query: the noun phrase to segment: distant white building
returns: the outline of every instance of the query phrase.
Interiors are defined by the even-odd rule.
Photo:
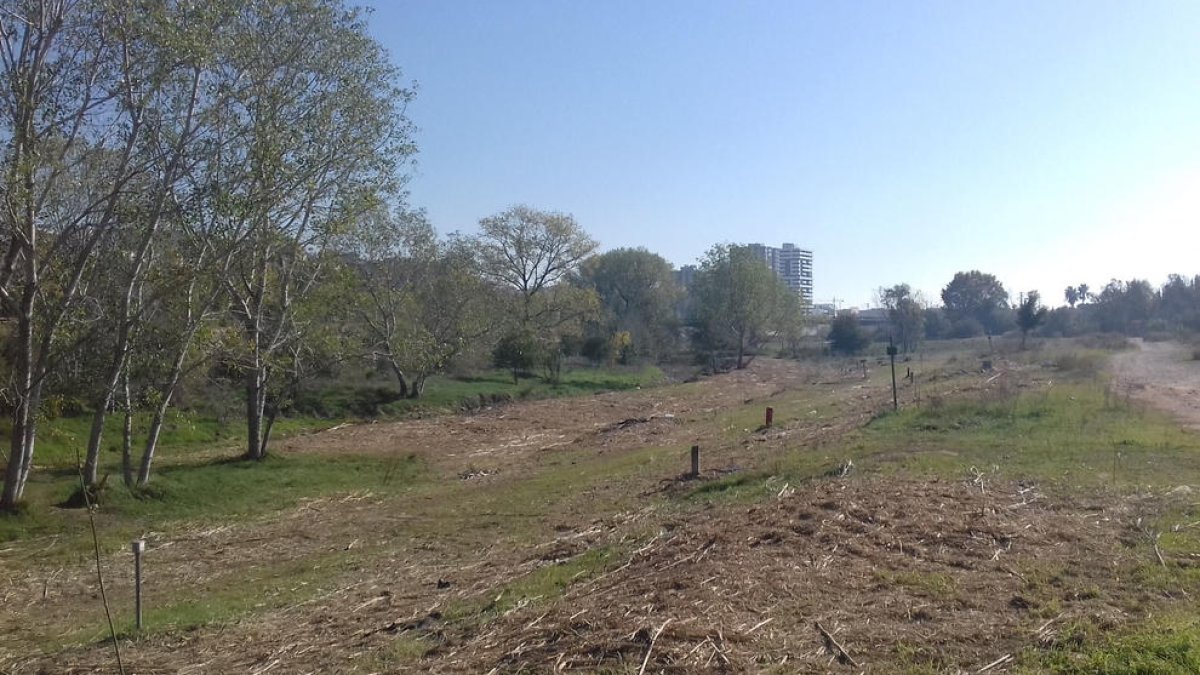
[[[833,317],[837,314],[837,309],[835,303],[817,303],[812,306],[812,313],[819,316]]]
[[[791,243],[785,243],[779,248],[755,243],[746,245],[756,256],[761,258],[801,299],[807,307],[813,305],[813,251],[799,248]]]

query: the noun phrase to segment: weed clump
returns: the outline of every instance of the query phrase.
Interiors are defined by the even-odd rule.
[[[1104,371],[1106,360],[1105,355],[1097,351],[1090,350],[1081,352],[1069,352],[1062,355],[1055,361],[1055,365],[1059,371],[1081,377],[1095,377]]]

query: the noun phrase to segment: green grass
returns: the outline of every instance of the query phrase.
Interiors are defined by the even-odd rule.
[[[171,410],[161,432],[156,460],[169,462],[183,454],[216,446],[240,446],[245,439],[244,419],[235,418],[227,422],[185,411]],[[89,415],[42,420],[39,424],[34,460],[35,468],[60,472],[76,472],[77,458],[85,452],[92,419]],[[106,420],[101,458],[103,471],[119,473],[122,419],[121,415],[109,415]],[[288,418],[278,420],[272,433],[274,439],[298,433],[332,426],[332,421],[313,418]],[[135,440],[133,450],[135,461],[139,460],[151,415],[143,413],[136,416],[134,426]],[[6,437],[9,423],[7,419],[0,423]]]
[[[237,579],[222,579],[219,586],[200,588],[178,588],[169,590],[171,601],[158,605],[158,596],[148,595],[143,613],[143,631],[138,633],[135,627],[132,602],[128,598],[116,597],[112,599],[116,631],[124,638],[139,638],[191,630],[201,627],[231,623],[243,617],[272,609],[291,607],[331,590],[333,585],[359,566],[361,557],[355,553],[337,552],[318,557],[311,557],[256,569]],[[101,610],[91,606],[92,611],[82,627],[62,635],[46,636],[45,648],[50,651],[58,651],[71,646],[106,640],[110,634]]]
[[[395,487],[411,482],[414,476],[414,461],[372,457],[317,457],[275,454],[263,462],[224,461],[241,450],[245,435],[241,418],[224,421],[184,411],[172,411],[162,431],[150,488],[133,495],[120,484],[121,417],[116,415],[107,418],[100,473],[108,476],[99,516],[107,531],[127,532],[151,528],[168,521],[199,519],[208,521],[287,508],[301,498],[375,486],[381,476],[394,474]],[[81,512],[57,508],[78,486],[78,456],[85,448],[91,422],[90,415],[45,420],[40,424],[34,467],[25,494],[25,507],[19,515],[0,515],[0,542],[30,537],[80,531]],[[389,403],[381,413],[391,415],[461,410],[465,401],[500,400],[570,396],[656,385],[663,381],[663,373],[655,367],[640,368],[580,369],[564,373],[559,384],[533,378],[514,385],[509,373],[493,372],[470,378],[432,378],[423,398]],[[272,434],[273,443],[295,434],[331,427],[343,418],[298,417],[278,419]],[[345,412],[352,407],[348,399],[378,396],[378,387],[328,388],[321,392],[324,409]],[[140,414],[135,420],[135,439],[143,439],[150,416]],[[135,463],[142,449],[134,444]]]
[[[980,471],[988,477],[1028,480],[1069,489],[1163,489],[1200,483],[1200,438],[1183,430],[1166,416],[1109,396],[1102,380],[1062,382],[1026,390],[998,391],[884,413],[834,446],[790,449],[772,466],[702,484],[689,494],[696,499],[754,499],[766,493],[772,484],[798,483],[832,473],[846,459],[852,460],[855,470],[964,479]],[[1164,535],[1163,545],[1175,545],[1171,537]]]
[[[107,540],[121,541],[130,534],[153,529],[173,521],[214,521],[266,514],[293,505],[302,498],[355,490],[368,490],[379,493],[393,492],[411,485],[422,476],[422,464],[413,456],[323,456],[301,455],[272,455],[261,461],[215,460],[200,464],[166,465],[155,474],[149,487],[134,494],[118,484],[110,484],[104,491],[97,513],[97,524]],[[45,505],[25,510],[21,515],[0,517],[0,541],[50,534],[74,534],[76,550],[91,546],[85,537],[86,515],[81,509],[65,509],[48,506],[67,497],[77,484],[67,478],[53,485],[42,485]]]
[[[1200,616],[1192,615],[1155,619],[1134,628],[1114,634],[1103,631],[1086,621],[1079,622],[1070,629],[1058,648],[1048,651],[1029,650],[1021,659],[1022,673],[1054,673],[1062,675],[1180,675],[1200,673]]]
[[[875,573],[877,580],[888,586],[900,586],[908,589],[916,594],[940,601],[952,600],[957,596],[958,590],[955,580],[949,575],[942,573],[930,573],[915,571],[892,571],[880,570]]]
[[[664,383],[664,374],[656,367],[580,368],[564,372],[557,383],[536,376],[524,378],[515,383],[509,371],[491,371],[464,377],[434,376],[428,380],[421,397],[416,399],[400,399],[396,381],[374,376],[372,385],[364,387],[360,381],[329,383],[305,394],[297,400],[296,407],[300,413],[320,417],[394,417],[471,409],[496,402],[576,396],[653,386]]]
[[[449,622],[470,623],[486,621],[519,606],[523,607],[543,604],[558,598],[570,586],[596,576],[613,567],[617,557],[612,549],[608,548],[591,549],[566,561],[541,567],[500,587],[498,591],[494,588],[482,596],[452,604],[443,613],[443,618]]]
[[[868,467],[959,477],[972,468],[1010,478],[1057,483],[1071,487],[1107,487],[1170,486],[1195,482],[1200,475],[1200,442],[1163,415],[1110,399],[1099,382],[1057,384],[1022,393],[985,394],[982,399],[956,401],[880,416],[851,440],[851,451]]]

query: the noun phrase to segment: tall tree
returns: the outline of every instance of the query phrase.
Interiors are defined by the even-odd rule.
[[[1194,330],[1200,327],[1200,275],[1189,279],[1177,274],[1171,274],[1159,292],[1158,315],[1165,325],[1182,327]]]
[[[1010,324],[1009,307],[1009,294],[995,276],[975,270],[965,272],[958,272],[940,294],[948,317],[955,321],[976,320],[990,333],[1002,332]]]
[[[237,250],[223,279],[243,347],[240,360],[246,389],[247,457],[259,460],[268,452],[263,416],[269,407],[271,374],[292,361],[309,325],[296,320],[306,298],[337,259],[332,244],[339,238],[354,237],[354,229],[371,223],[361,216],[373,210],[397,187],[397,170],[411,152],[410,128],[401,108],[413,93],[398,85],[399,73],[367,31],[360,11],[345,8],[338,0],[279,0],[242,6],[231,29],[228,68],[235,91],[228,117],[238,123],[217,159],[225,173],[215,185],[215,224]]]
[[[1154,313],[1157,297],[1149,281],[1136,279],[1125,282],[1113,278],[1096,297],[1091,312],[1097,317],[1101,330],[1111,332],[1122,332],[1128,334],[1139,335],[1144,332],[1146,322]]]
[[[1041,303],[1039,291],[1034,290],[1025,294],[1018,307],[1016,317],[1017,323],[1022,333],[1021,349],[1025,349],[1028,334],[1039,326],[1045,321],[1048,311]]]
[[[566,213],[541,211],[522,204],[480,221],[480,235],[473,241],[479,253],[481,273],[500,287],[512,301],[511,326],[507,331],[508,343],[515,344],[536,341],[552,378],[557,377],[563,355],[561,349],[563,336],[580,332],[584,321],[595,316],[599,303],[594,291],[563,283],[596,248],[598,244]]]
[[[1064,297],[1069,306],[1072,308],[1080,301],[1080,296],[1078,288],[1074,286],[1067,286],[1064,292]]]
[[[212,123],[221,95],[205,92],[219,82],[213,38],[222,28],[223,12],[202,12],[191,6],[140,0],[126,0],[115,4],[121,9],[107,28],[119,53],[115,102],[117,110],[130,120],[129,125],[137,140],[132,153],[138,158],[139,174],[117,200],[119,217],[104,258],[109,262],[100,269],[103,279],[96,285],[112,293],[109,303],[100,303],[107,353],[95,379],[91,403],[93,417],[84,464],[84,479],[89,486],[96,483],[106,415],[118,397],[118,389],[128,389],[127,366],[148,307],[147,297],[171,293],[173,288],[145,288],[155,266],[175,251],[169,246],[157,246],[165,228],[178,221],[182,179],[197,160],[202,128]],[[126,483],[133,482],[129,462],[125,462]]]
[[[675,281],[672,265],[661,257],[642,248],[620,248],[591,257],[584,261],[578,274],[577,283],[586,288],[594,289],[599,297],[603,310],[603,337],[608,340],[622,332],[628,333],[632,342],[626,347],[639,355],[655,356],[669,350],[676,340],[677,326],[676,311],[682,292]]]
[[[121,9],[101,2],[63,2],[56,0],[23,0],[7,3],[0,15],[0,129],[5,141],[0,164],[0,304],[13,325],[10,337],[10,448],[0,500],[0,509],[12,510],[21,499],[33,461],[39,412],[46,383],[74,346],[85,341],[91,311],[79,302],[87,293],[99,249],[115,228],[120,195],[129,181],[140,172],[134,152],[144,128],[122,103],[121,53],[110,29]]]
[[[477,241],[484,275],[518,294],[517,320],[522,328],[557,323],[561,308],[550,290],[578,268],[580,263],[595,250],[598,244],[579,226],[570,214],[542,211],[518,204],[498,214],[482,219],[479,224],[481,233]]]
[[[495,289],[486,284],[476,273],[478,266],[473,246],[463,239],[440,242],[422,212],[405,212],[394,217],[363,240],[357,267],[361,292],[357,322],[364,332],[365,341],[373,356],[384,360],[395,374],[403,396],[415,398],[421,396],[427,376],[445,369],[452,361],[492,332],[497,322]]]
[[[904,352],[910,352],[916,349],[924,335],[925,314],[923,305],[913,292],[908,284],[899,284],[889,288],[880,289],[878,293],[881,304],[887,309],[889,322],[894,337]]]
[[[779,326],[785,311],[800,311],[799,307],[786,299],[793,291],[747,247],[732,245],[715,245],[702,261],[691,288],[693,312],[692,322],[698,330],[698,338],[702,345],[712,353],[728,349],[736,355],[736,368],[746,367],[748,353],[762,344]]]

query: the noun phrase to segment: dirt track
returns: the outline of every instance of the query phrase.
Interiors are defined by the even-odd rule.
[[[1133,397],[1174,416],[1186,427],[1195,430],[1200,430],[1200,361],[1193,359],[1191,349],[1174,342],[1145,342],[1139,339],[1134,341],[1136,349],[1120,354],[1113,359],[1113,371],[1116,385],[1121,392],[1127,392]]]

